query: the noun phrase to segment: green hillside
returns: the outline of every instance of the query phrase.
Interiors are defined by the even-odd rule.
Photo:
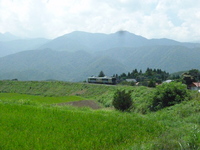
[[[122,72],[127,71],[125,66],[111,57],[95,57],[88,53],[83,51],[73,52],[67,52],[65,51],[59,52],[48,49],[44,50],[36,50],[21,52],[16,54],[10,55],[6,57],[0,58],[0,70],[2,70],[0,73],[0,80],[7,79],[11,79],[16,78],[19,80],[47,80],[51,79],[55,80],[72,81],[84,81],[89,76],[97,74],[101,70],[105,70],[107,75],[111,75]]]
[[[117,60],[124,65],[130,70],[134,68],[145,70],[149,67],[152,68],[162,68],[160,69],[165,70],[168,72],[172,73],[180,71],[189,70],[193,68],[200,68],[200,65],[197,63],[199,58],[198,57],[200,54],[200,48],[189,48],[181,46],[161,46],[155,45],[157,46],[145,46],[137,48],[123,47],[114,48],[101,52],[96,53],[96,55],[101,56],[111,56]]]
[[[195,150],[200,148],[200,99],[199,93],[194,92],[190,92],[192,96],[192,100],[183,102],[156,112],[152,112],[148,111],[148,105],[151,100],[151,95],[155,89],[144,87],[118,86],[102,85],[79,83],[62,82],[58,81],[50,82],[26,81],[0,81],[0,143],[0,149],[5,149],[14,150],[18,149],[22,150],[29,149],[56,149],[60,150],[69,149],[110,149],[114,150],[118,149],[157,150],[163,149],[167,150],[176,149],[191,149]],[[118,89],[131,90],[134,106],[130,113],[125,113],[119,112],[110,107],[114,92]],[[101,102],[105,108],[94,110],[87,108],[76,108],[68,105],[58,106],[54,104],[72,101],[79,101],[81,100],[93,100],[97,102]]]
[[[166,71],[172,73],[180,71],[194,69],[192,68],[200,69],[198,62],[200,53],[200,48],[190,49],[185,47],[179,46],[151,46],[153,47],[129,48],[116,48],[92,54],[90,54],[84,51],[71,52],[63,51],[55,51],[48,49],[44,50],[40,50],[26,51],[0,58],[0,80],[8,79],[12,79],[16,78],[19,80],[50,80],[48,79],[67,81],[84,81],[88,77],[93,75],[97,75],[102,69],[107,76],[111,76],[114,74],[120,74],[124,72],[132,71],[133,69],[144,70],[148,68],[158,68]]]
[[[99,102],[105,106],[111,106],[112,100],[114,94],[117,89],[123,89],[130,90],[133,92],[133,96],[135,101],[135,104],[139,106],[143,104],[143,103],[140,102],[144,102],[149,93],[151,93],[152,89],[146,87],[142,87],[120,86],[116,86],[108,85],[94,84],[80,83],[76,83],[57,81],[0,81],[0,92],[5,93],[18,93],[23,94],[36,95],[48,97],[53,97],[74,96],[79,96],[83,98],[84,99],[88,99],[95,100]],[[139,107],[137,108],[140,109]]]

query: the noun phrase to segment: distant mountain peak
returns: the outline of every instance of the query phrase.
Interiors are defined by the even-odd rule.
[[[115,33],[120,34],[124,34],[131,33],[129,31],[125,30],[120,30]]]
[[[16,36],[14,35],[9,32],[5,32],[4,35],[9,36]]]
[[[4,32],[6,33],[0,33],[0,41],[10,41],[18,39],[20,39],[20,38],[14,35],[9,32]]]

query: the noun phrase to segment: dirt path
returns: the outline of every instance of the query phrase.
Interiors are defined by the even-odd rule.
[[[99,109],[103,107],[100,107],[98,103],[96,101],[92,100],[82,100],[80,101],[76,101],[64,103],[61,103],[55,104],[61,106],[65,105],[69,105],[77,107],[89,107],[93,109]]]

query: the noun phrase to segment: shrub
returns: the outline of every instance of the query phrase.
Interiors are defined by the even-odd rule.
[[[133,101],[132,103],[131,93],[130,91],[126,93],[125,90],[119,91],[121,90],[117,90],[115,94],[114,95],[113,101],[112,103],[115,108],[116,109],[121,111],[125,111],[129,109],[132,105]]]
[[[150,80],[148,84],[148,87],[156,87],[156,82],[152,80]]]
[[[136,83],[132,81],[131,82],[127,82],[125,79],[123,82],[122,80],[119,84],[119,85],[123,85],[134,86],[136,85]]]
[[[186,100],[190,99],[190,96],[188,91],[186,85],[182,84],[183,83],[172,82],[170,83],[165,83],[156,87],[156,90],[153,96],[153,102],[152,100],[151,110],[155,111],[163,108],[166,107],[174,105]]]

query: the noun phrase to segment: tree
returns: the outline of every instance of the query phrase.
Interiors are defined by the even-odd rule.
[[[195,82],[194,77],[190,75],[186,74],[183,74],[182,76],[183,80],[183,84],[184,83],[189,87],[190,84],[192,84],[192,82]]]
[[[199,70],[195,69],[190,69],[192,70],[189,70],[188,74],[192,76],[196,82],[197,80],[198,82],[200,74]]]
[[[185,84],[189,87],[189,86],[192,82],[196,82],[199,81],[200,77],[200,73],[199,70],[195,69],[191,69],[193,70],[189,70],[189,71],[182,74],[182,78]]]
[[[97,76],[100,77],[104,77],[105,75],[103,71],[100,71],[99,75]]]
[[[125,90],[119,91],[121,90],[117,90],[115,94],[114,95],[113,101],[112,103],[115,108],[116,109],[121,111],[125,111],[129,109],[132,105],[133,104],[131,96],[131,92],[130,91],[126,93]]]
[[[154,80],[150,80],[148,84],[148,87],[156,87],[156,82]]]
[[[153,96],[153,102],[152,100],[151,110],[154,111],[167,107],[177,104],[183,101],[191,99],[188,91],[185,85],[179,82],[171,82],[169,83],[165,83],[156,87],[156,90]]]

